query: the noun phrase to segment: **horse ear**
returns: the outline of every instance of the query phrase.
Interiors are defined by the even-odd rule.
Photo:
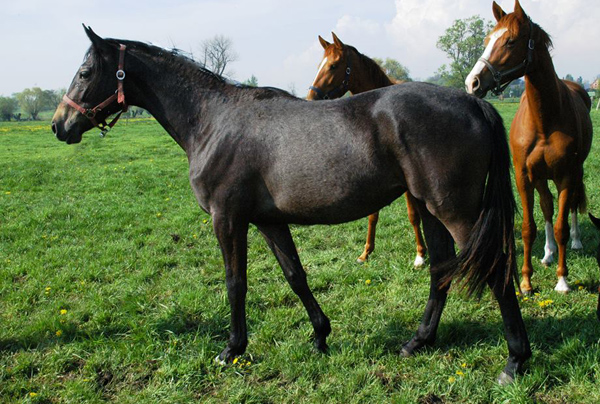
[[[331,45],[329,42],[324,39],[319,35],[319,37],[318,35],[319,41],[324,49],[327,49],[328,46]]]
[[[335,46],[341,49],[343,49],[344,45],[339,38],[338,38],[334,32],[332,32],[332,36],[334,41]]]
[[[590,213],[588,213],[590,219],[595,226],[596,228],[600,229],[600,219],[595,217]]]
[[[94,32],[91,27],[83,25],[86,34],[92,43],[96,50],[102,53],[108,53],[111,48],[107,41],[106,41]]]
[[[515,14],[520,20],[524,20],[528,18],[526,14],[522,8],[519,2],[519,0],[515,0],[515,4],[514,11]]]
[[[494,16],[497,22],[499,22],[506,14],[502,8],[494,1],[492,7]]]

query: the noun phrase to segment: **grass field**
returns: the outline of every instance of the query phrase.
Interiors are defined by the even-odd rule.
[[[312,328],[302,305],[288,286],[272,254],[254,228],[250,229],[247,309],[249,333],[248,352],[233,365],[221,368],[212,361],[228,341],[229,314],[221,254],[213,234],[210,217],[198,208],[187,181],[187,157],[153,119],[122,121],[107,138],[100,139],[96,130],[85,135],[82,144],[67,146],[53,138],[47,122],[0,123],[0,403],[174,403],[207,402],[257,403],[380,402],[407,403],[600,403],[600,325],[595,316],[599,270],[593,257],[600,237],[585,216],[582,221],[584,251],[569,254],[570,278],[576,290],[567,296],[554,293],[555,267],[542,268],[543,240],[539,237],[535,245],[534,296],[520,303],[534,353],[522,376],[511,386],[497,387],[495,380],[505,364],[507,353],[499,310],[488,292],[479,300],[465,298],[457,289],[451,292],[434,347],[405,360],[398,351],[418,327],[428,295],[428,270],[413,270],[414,244],[403,201],[395,202],[381,212],[376,251],[369,262],[361,266],[354,262],[363,248],[367,219],[338,226],[293,227],[293,233],[314,294],[333,324],[328,356],[313,352],[310,340]],[[590,211],[600,216],[600,146],[596,140],[585,168]],[[508,127],[516,108],[516,104],[498,105]],[[592,111],[596,133],[600,133],[600,113]],[[517,216],[517,247],[521,253],[520,220]],[[540,231],[543,224],[538,207],[537,224]]]

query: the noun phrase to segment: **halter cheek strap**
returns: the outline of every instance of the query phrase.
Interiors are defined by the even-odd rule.
[[[100,129],[102,138],[116,124],[122,113],[127,111],[128,107],[125,100],[124,89],[124,80],[126,76],[124,69],[124,61],[126,46],[120,43],[120,52],[119,56],[118,69],[116,73],[117,83],[117,89],[114,94],[109,97],[104,101],[93,108],[85,108],[71,99],[65,94],[63,97],[63,101],[88,118],[94,126]],[[113,120],[107,124],[105,119],[99,122],[96,119],[96,115],[116,101],[121,107],[121,109]]]
[[[523,75],[527,74],[530,71],[528,69],[533,60],[533,53],[535,46],[535,42],[533,39],[533,23],[529,18],[530,32],[526,59],[518,65],[510,69],[503,71],[497,70],[489,61],[489,60],[483,57],[478,59],[487,66],[493,77],[496,86],[491,90],[494,95],[500,95],[508,86],[513,80],[509,80],[503,84],[503,80],[507,77],[519,71],[523,70]]]
[[[346,61],[347,61],[344,80],[342,81],[341,85],[337,87],[326,93],[325,93],[319,88],[315,86],[310,86],[309,89],[314,91],[320,99],[326,100],[329,99],[333,99],[344,95],[348,91],[350,74],[351,74],[350,59],[348,54],[346,51]]]

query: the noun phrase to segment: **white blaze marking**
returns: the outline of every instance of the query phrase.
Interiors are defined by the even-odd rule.
[[[493,32],[490,36],[490,40],[483,53],[481,58],[489,60],[490,57],[495,44],[498,39],[500,39],[507,30],[507,28],[503,28]],[[465,81],[467,92],[471,94],[473,93],[473,86],[474,78],[479,75],[485,66],[485,64],[478,60],[472,70],[469,74]]]
[[[328,60],[326,56],[321,63],[318,70],[314,80],[313,81],[313,85],[314,87],[314,83],[315,84],[320,72],[326,64]]]

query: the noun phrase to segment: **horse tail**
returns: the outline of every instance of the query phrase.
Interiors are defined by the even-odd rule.
[[[472,230],[469,239],[456,258],[447,264],[441,270],[445,272],[440,285],[448,285],[451,280],[456,278],[463,281],[469,295],[475,294],[480,297],[487,283],[494,287],[502,284],[504,289],[512,280],[518,283],[518,277],[516,269],[514,229],[514,217],[516,209],[510,174],[511,166],[509,149],[503,120],[494,107],[484,101],[477,99],[478,104],[490,128],[491,146],[491,158],[479,217]]]
[[[580,214],[584,214],[587,210],[587,197],[584,183],[582,178],[581,180],[577,185],[574,192],[573,197],[572,211],[579,211]]]

